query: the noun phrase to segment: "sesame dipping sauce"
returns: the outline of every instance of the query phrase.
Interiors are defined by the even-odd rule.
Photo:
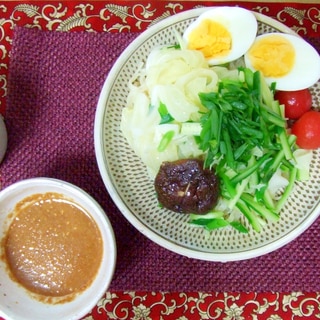
[[[7,263],[10,275],[13,279],[31,292],[40,295],[50,297],[63,297],[68,295],[70,302],[70,296],[75,295],[85,290],[93,281],[99,269],[102,260],[103,246],[101,234],[97,225],[90,215],[78,204],[58,193],[45,193],[43,194],[35,194],[26,198],[19,202],[11,213],[12,221],[2,244],[5,259]]]

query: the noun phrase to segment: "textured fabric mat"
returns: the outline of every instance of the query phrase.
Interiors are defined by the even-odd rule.
[[[94,154],[93,131],[94,116],[99,94],[106,76],[116,58],[136,35],[127,33],[111,34],[46,32],[33,29],[17,28],[15,31],[9,72],[6,120],[9,136],[9,143],[6,157],[0,168],[3,188],[21,179],[42,176],[58,178],[75,184],[87,191],[103,206],[114,228],[118,247],[118,259],[115,274],[110,289],[115,290],[182,291],[242,291],[318,291],[320,287],[320,246],[319,219],[302,235],[290,244],[270,254],[247,261],[220,263],[200,261],[180,256],[156,245],[132,227],[117,209],[108,194],[100,177]]]

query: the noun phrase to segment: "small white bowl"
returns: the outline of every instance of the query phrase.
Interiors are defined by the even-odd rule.
[[[112,227],[105,213],[94,199],[81,189],[67,182],[49,178],[34,178],[18,182],[8,187],[0,192],[0,241],[4,237],[11,222],[8,216],[18,202],[31,195],[40,193],[53,192],[59,193],[71,199],[78,204],[90,214],[100,229],[103,243],[103,254],[101,264],[97,274],[91,285],[84,291],[77,295],[72,301],[59,304],[52,304],[39,301],[32,297],[29,292],[20,285],[13,281],[8,274],[6,263],[0,260],[0,316],[8,320],[25,320],[52,319],[67,320],[78,319],[84,316],[91,311],[108,288],[112,279],[114,272],[116,260],[116,243]]]
[[[3,159],[6,152],[7,146],[7,132],[4,120],[2,116],[0,114],[0,163],[1,163]]]

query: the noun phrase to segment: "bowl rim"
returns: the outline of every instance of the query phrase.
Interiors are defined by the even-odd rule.
[[[94,126],[94,142],[96,159],[101,176],[106,188],[117,207],[129,222],[139,231],[152,241],[161,246],[171,251],[184,256],[201,260],[220,262],[236,261],[249,259],[264,255],[282,247],[292,241],[300,235],[316,220],[320,213],[320,203],[314,208],[318,214],[309,215],[300,225],[274,242],[266,244],[255,249],[245,250],[235,253],[214,253],[196,250],[184,247],[165,238],[150,229],[139,220],[123,201],[113,182],[112,173],[107,165],[108,161],[104,149],[103,131],[106,108],[106,104],[109,94],[112,90],[113,86],[113,81],[121,70],[125,60],[144,42],[159,30],[185,19],[195,18],[205,11],[217,7],[213,6],[187,10],[166,18],[158,22],[137,36],[123,51],[114,64],[106,78],[99,96],[95,115]],[[297,33],[282,23],[274,19],[263,14],[251,11],[259,22],[267,24],[283,33],[287,33],[300,37]]]
[[[0,113],[0,163],[2,162],[5,156],[7,148],[8,140],[8,136],[5,122],[4,118]]]
[[[104,240],[102,260],[98,271],[92,283],[88,288],[90,290],[94,285],[93,298],[89,300],[86,296],[85,304],[81,303],[76,304],[77,300],[86,295],[87,289],[77,295],[72,301],[57,305],[48,303],[48,304],[40,302],[35,299],[35,303],[44,305],[48,311],[48,315],[45,319],[51,319],[50,317],[55,310],[55,305],[59,310],[69,305],[75,304],[68,309],[68,313],[63,313],[63,319],[74,319],[75,320],[84,316],[91,311],[93,307],[97,304],[110,285],[116,268],[117,253],[116,240],[112,225],[106,213],[97,201],[85,191],[74,184],[55,178],[38,177],[34,178],[30,178],[18,181],[8,186],[0,191],[0,203],[5,199],[9,198],[13,195],[18,198],[18,202],[30,194],[50,192],[49,189],[54,188],[55,192],[63,194],[77,203],[82,206],[96,223]],[[14,310],[3,307],[0,310],[0,315],[7,319],[17,319]],[[15,283],[13,280],[8,280],[25,292],[23,295],[30,297],[27,290],[20,285]],[[7,210],[3,212],[0,207],[0,215],[4,214],[3,221],[12,210]],[[7,229],[7,226],[1,225],[1,240],[3,239],[4,233]],[[46,187],[45,191],[35,191],[35,188],[40,188]],[[89,206],[93,209],[89,212],[85,206]],[[32,191],[25,193],[27,188],[32,188]],[[24,195],[20,196],[18,194],[20,189]],[[8,275],[8,278],[10,278],[5,269],[3,273]],[[0,304],[6,304],[1,299]],[[6,265],[3,261],[1,265]]]

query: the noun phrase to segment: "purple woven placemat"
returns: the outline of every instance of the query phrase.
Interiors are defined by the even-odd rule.
[[[106,190],[100,177],[94,154],[93,131],[94,116],[99,94],[106,76],[118,55],[137,35],[131,34],[58,33],[18,27],[15,32],[9,72],[6,120],[9,136],[9,143],[6,157],[0,168],[3,188],[21,179],[42,176],[52,177],[65,180],[81,187],[94,197],[104,208],[114,228],[118,247],[118,259],[115,274],[110,289],[115,290],[182,291],[237,291],[241,292],[254,291],[320,291],[320,248],[319,219],[302,235],[290,244],[265,256],[246,261],[223,263],[215,263],[190,259],[171,252],[153,243],[130,225],[114,205]]]

